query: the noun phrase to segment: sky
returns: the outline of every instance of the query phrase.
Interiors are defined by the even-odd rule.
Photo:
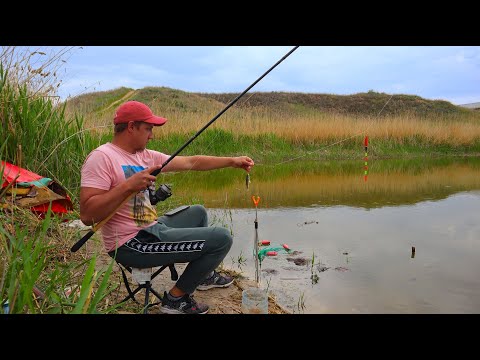
[[[415,95],[432,100],[445,100],[457,105],[480,102],[480,46],[301,46],[296,50],[252,88],[249,92],[266,92],[275,91],[348,95],[372,90],[389,94],[404,94]],[[225,92],[242,92],[292,49],[294,46],[86,46],[74,48],[69,52],[62,69],[62,82],[58,91],[62,100],[90,92],[112,90],[122,86],[137,89],[149,86],[163,86],[190,92],[220,93]]]

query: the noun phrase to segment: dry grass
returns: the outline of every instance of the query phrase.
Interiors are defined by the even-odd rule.
[[[65,74],[60,70],[73,53],[76,47],[49,48],[51,47],[30,47],[2,46],[0,49],[0,61],[4,70],[8,72],[7,78],[10,84],[17,89],[27,84],[29,97],[37,97],[46,96],[55,99],[59,102],[57,91],[63,81]]]
[[[422,99],[418,96],[371,93],[346,96],[319,94],[287,93],[256,93],[248,94],[231,107],[209,127],[218,128],[240,135],[252,135],[273,134],[294,144],[306,144],[330,142],[366,134],[379,140],[402,144],[406,141],[415,141],[430,145],[442,144],[469,145],[480,139],[480,113],[460,108],[444,101]],[[98,133],[111,132],[112,121],[116,107],[122,102],[129,100],[136,100],[144,102],[150,106],[155,113],[169,119],[168,124],[155,131],[157,137],[167,136],[171,134],[193,134],[215,117],[237,94],[196,94],[168,88],[147,87],[137,90],[125,88],[83,95],[73,99],[67,108],[67,113],[75,110],[85,115],[85,127],[94,129]]]
[[[217,128],[232,132],[237,135],[249,135],[274,134],[289,141],[294,144],[323,143],[367,134],[378,141],[383,140],[402,144],[408,140],[416,139],[430,144],[468,145],[480,140],[480,120],[472,116],[460,119],[437,116],[428,118],[421,118],[411,115],[379,117],[371,116],[358,116],[330,113],[307,114],[303,116],[287,116],[263,109],[244,110],[231,108],[232,112],[227,112],[209,128]],[[173,134],[191,134],[197,131],[216,115],[216,111],[205,111],[201,113],[185,112],[171,109],[167,111],[163,109],[152,106],[153,111],[165,117],[170,120],[165,126],[155,129],[155,136],[159,138]],[[111,108],[94,117],[86,118],[86,128],[96,128],[94,132],[98,134],[111,132],[111,125],[115,109]]]

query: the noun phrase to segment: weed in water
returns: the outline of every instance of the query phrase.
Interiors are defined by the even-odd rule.
[[[238,269],[242,270],[242,266],[245,266],[247,261],[247,260],[243,255],[243,251],[240,251],[240,253],[237,258],[236,260],[232,257],[231,256],[232,261],[232,265],[238,264],[237,265]]]
[[[299,313],[304,313],[305,309],[306,309],[305,300],[304,292],[302,292],[297,302],[297,306],[296,306]]]

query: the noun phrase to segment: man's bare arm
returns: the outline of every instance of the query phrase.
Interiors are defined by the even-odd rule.
[[[228,167],[238,168],[242,168],[248,172],[249,172],[254,163],[252,159],[246,156],[232,157],[222,157],[199,155],[194,156],[177,156],[165,167],[164,171],[175,171],[194,170],[201,171],[217,169]]]
[[[137,192],[146,189],[156,178],[149,174],[153,171],[161,168],[161,164],[142,171],[135,174],[119,185],[109,190],[105,190],[89,187],[81,187],[80,192],[80,213],[81,221],[86,225],[92,225],[101,221],[107,217],[118,208],[127,197],[132,195]]]

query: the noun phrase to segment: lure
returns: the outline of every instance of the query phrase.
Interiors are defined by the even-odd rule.
[[[283,252],[290,253],[291,249],[289,248],[287,244],[283,244],[282,247],[267,247],[262,249],[258,251],[258,258],[261,263],[265,257],[266,256],[276,256],[279,252]]]
[[[251,174],[247,173],[246,178],[246,186],[247,190],[249,189],[249,185],[251,181],[250,180],[250,175]]]

